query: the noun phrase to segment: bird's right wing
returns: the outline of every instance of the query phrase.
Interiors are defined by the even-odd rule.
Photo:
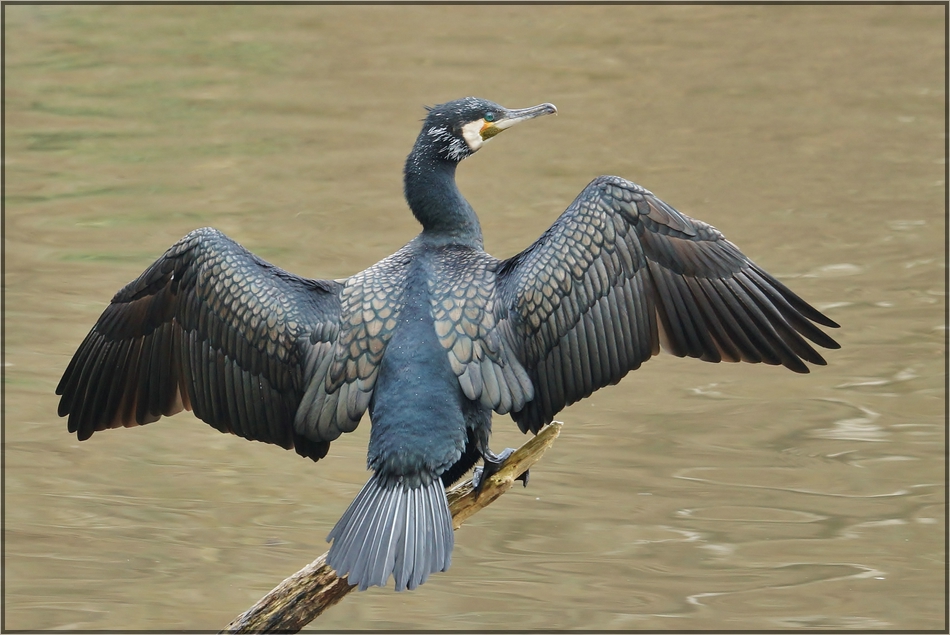
[[[145,424],[186,409],[219,430],[289,448],[315,460],[325,456],[330,442],[343,429],[354,429],[362,412],[356,414],[355,421],[333,419],[334,433],[321,435],[315,427],[294,426],[296,414],[308,386],[326,385],[320,373],[326,374],[339,330],[341,283],[301,278],[266,263],[217,230],[206,228],[191,232],[172,247],[135,280],[118,292],[78,349],[55,391],[60,395],[59,414],[68,417],[68,429],[83,440],[99,430]],[[313,398],[328,400],[325,390],[311,391]]]
[[[746,257],[715,228],[678,212],[642,187],[618,177],[602,176],[592,181],[546,233],[527,250],[500,264],[497,281],[499,302],[495,312],[499,325],[534,386],[534,398],[512,414],[522,430],[537,431],[565,406],[591,394],[594,390],[617,381],[663,348],[677,356],[688,356],[709,361],[744,361],[783,365],[797,372],[809,372],[803,360],[816,364],[826,363],[805,338],[830,349],[839,345],[811,322],[834,328],[838,326]]]

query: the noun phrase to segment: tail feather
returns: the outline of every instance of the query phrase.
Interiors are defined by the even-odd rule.
[[[365,486],[347,510],[326,540],[335,539],[330,551],[330,558],[333,559],[334,549],[338,554],[338,561],[331,561],[331,565],[339,572],[348,571],[355,565],[358,558],[362,552],[360,548],[365,542],[376,510],[385,491],[381,488],[370,489]],[[344,535],[334,536],[334,532],[341,533],[345,522],[348,530]]]
[[[447,570],[450,564],[454,540],[451,518],[443,485],[440,479],[434,478],[427,484],[415,487],[391,481],[383,482],[374,473],[330,533],[327,540],[333,542],[328,555],[328,562],[340,576],[347,576],[350,583],[364,590],[370,586],[386,586],[390,576],[394,576],[396,590],[413,589],[423,583],[431,573]]]

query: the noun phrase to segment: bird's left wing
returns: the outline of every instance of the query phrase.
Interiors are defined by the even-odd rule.
[[[522,430],[537,431],[564,407],[617,380],[663,349],[679,357],[688,356],[713,362],[742,361],[783,365],[797,372],[809,372],[803,360],[819,365],[826,362],[804,338],[828,348],[839,348],[837,343],[814,325],[838,326],[748,259],[715,228],[678,212],[642,187],[618,177],[602,176],[592,181],[542,237],[523,252],[502,263],[498,270],[496,315],[502,333],[534,384],[534,398],[512,414]]]

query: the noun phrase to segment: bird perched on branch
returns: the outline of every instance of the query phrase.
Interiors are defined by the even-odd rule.
[[[211,227],[190,232],[116,295],[73,356],[58,386],[59,412],[81,441],[99,430],[145,424],[187,409],[220,431],[283,446],[317,462],[337,437],[355,429],[368,408],[372,425],[367,459],[372,476],[330,533],[329,564],[361,589],[395,580],[396,590],[411,589],[449,567],[454,535],[444,489],[482,460],[485,479],[503,460],[488,448],[492,413],[510,414],[522,431],[536,432],[565,407],[616,381],[663,349],[676,356],[782,365],[800,374],[825,361],[809,342],[836,349],[837,343],[815,325],[838,326],[749,259],[712,226],[682,214],[640,186],[614,175],[595,178],[536,242],[506,261],[486,254],[477,215],[455,185],[456,166],[506,128],[557,111],[551,103],[514,111],[484,99],[466,98],[430,108],[404,169],[404,196],[423,231],[395,254],[344,280],[307,280],[264,261]]]

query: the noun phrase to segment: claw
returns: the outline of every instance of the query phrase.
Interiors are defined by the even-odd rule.
[[[526,488],[528,484],[530,470],[526,470],[525,472],[518,476],[515,480],[519,480],[523,482],[523,487]]]
[[[488,451],[483,454],[483,466],[476,467],[473,476],[473,484],[477,497],[490,476],[498,472],[505,460],[515,451],[514,448],[507,448],[497,455]],[[527,470],[515,479],[523,482],[523,486],[527,487],[529,475],[529,471]]]

